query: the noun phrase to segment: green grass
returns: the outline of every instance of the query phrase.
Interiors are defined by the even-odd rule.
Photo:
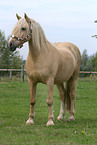
[[[81,80],[79,79],[76,86],[76,93],[75,114],[75,121],[71,122],[66,122],[62,121],[58,122],[56,118],[59,114],[60,104],[60,100],[58,91],[56,87],[54,88],[54,92],[53,96],[54,100],[54,111],[55,121],[54,119],[55,126],[47,127],[46,128],[46,124],[48,119],[48,108],[46,103],[47,95],[47,90],[45,85],[39,84],[37,88],[36,102],[35,109],[36,114],[35,117],[35,125],[29,126],[28,127],[25,123],[28,118],[29,114],[30,101],[30,97],[29,87],[27,82],[26,80],[23,84],[21,81],[17,80],[6,83],[0,83],[0,145],[14,145],[12,144],[21,145],[25,144],[30,145],[83,145],[81,144],[90,145],[96,145],[97,143],[97,81],[84,80],[84,79]],[[65,116],[68,117],[68,114]]]

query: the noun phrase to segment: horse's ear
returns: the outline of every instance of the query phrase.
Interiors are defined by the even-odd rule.
[[[31,24],[31,20],[30,19],[26,14],[27,13],[24,13],[24,17],[28,24]]]
[[[17,13],[16,16],[19,21],[21,18]]]

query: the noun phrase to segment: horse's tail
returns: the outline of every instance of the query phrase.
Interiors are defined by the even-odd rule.
[[[65,92],[65,109],[68,113],[69,111],[70,113],[71,105],[70,92],[69,91],[66,87]]]

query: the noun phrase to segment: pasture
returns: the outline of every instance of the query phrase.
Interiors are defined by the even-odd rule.
[[[23,83],[19,80],[14,80],[10,82],[2,83],[0,83],[0,144],[3,145],[7,145],[16,144],[20,145],[24,144],[31,145],[77,145],[81,144],[96,145],[97,143],[97,82],[95,79],[94,81],[88,80],[80,79],[77,81],[76,90],[75,115],[75,121],[71,122],[60,121],[57,121],[57,117],[59,114],[60,104],[60,100],[58,91],[55,85],[54,89],[53,98],[54,104],[53,102],[54,114],[55,119],[54,122],[55,126],[52,126],[46,127],[46,125],[48,118],[48,107],[46,102],[47,96],[47,89],[45,85],[41,84],[38,85],[37,88],[36,102],[35,109],[35,124],[31,126],[26,126],[26,121],[28,118],[30,107],[30,92],[27,80]],[[67,113],[66,118],[69,117]]]

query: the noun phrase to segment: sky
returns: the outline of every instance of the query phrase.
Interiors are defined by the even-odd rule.
[[[86,49],[89,56],[95,54],[97,50],[97,39],[93,38],[92,36],[96,34],[97,34],[97,24],[93,22],[97,19],[97,0],[14,0],[3,0],[1,1],[0,2],[0,30],[4,31],[5,33],[6,39],[11,33],[13,28],[17,21],[16,14],[17,13],[22,17],[24,17],[24,13],[26,13],[29,17],[33,19],[39,23],[43,29],[47,39],[52,43],[57,42],[70,42],[76,45],[80,50],[82,55],[84,49]],[[22,55],[24,60],[25,58],[26,60],[28,52],[29,48],[28,47],[28,43],[26,43],[22,49],[21,47],[20,53],[21,57]]]

